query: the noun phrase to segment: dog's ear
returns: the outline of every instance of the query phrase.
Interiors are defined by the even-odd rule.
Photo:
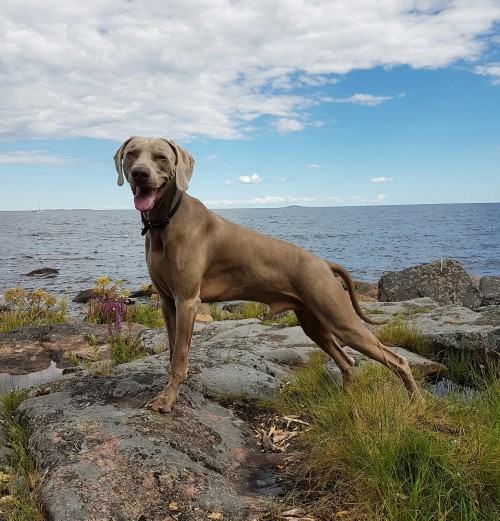
[[[189,181],[192,176],[195,162],[190,154],[170,140],[166,140],[173,149],[176,156],[176,163],[175,167],[176,181],[177,188],[181,191],[186,191],[189,186]]]
[[[118,186],[122,186],[124,182],[123,173],[122,161],[123,157],[123,152],[125,148],[134,137],[131,137],[125,141],[120,147],[117,151],[114,156],[115,167],[118,174],[118,178],[117,182]]]

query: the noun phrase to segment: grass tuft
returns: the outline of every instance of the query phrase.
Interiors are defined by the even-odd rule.
[[[422,356],[430,357],[431,351],[429,342],[419,331],[414,325],[410,325],[404,321],[400,316],[375,331],[375,336],[384,344],[388,346],[399,346]]]
[[[7,476],[5,488],[2,492],[2,497],[6,499],[0,503],[0,514],[1,518],[7,521],[43,521],[43,517],[39,497],[39,490],[40,476],[30,455],[28,447],[31,431],[27,425],[16,414],[17,407],[30,395],[28,390],[17,390],[4,395],[0,399],[1,438],[8,450],[7,456],[0,462],[0,469],[3,475]],[[3,514],[1,510],[5,504],[6,510]]]
[[[399,381],[384,368],[367,364],[356,373],[353,383],[347,388],[340,382],[333,380],[325,370],[322,357],[315,357],[313,361],[295,374],[292,380],[279,397],[277,407],[282,414],[299,414],[312,425],[301,437],[303,455],[297,465],[295,490],[302,490],[302,501],[318,520],[332,519],[332,512],[347,512],[345,519],[411,521],[431,520],[492,521],[497,518],[500,507],[500,444],[500,418],[499,379],[495,380],[479,398],[465,402],[452,397],[444,399],[428,396],[424,405],[411,405]]]
[[[287,311],[274,316],[269,314],[269,308],[267,305],[257,302],[248,301],[239,303],[235,306],[233,311],[228,311],[222,308],[216,303],[210,305],[210,314],[215,321],[228,320],[237,320],[255,318],[261,319],[265,325],[275,325],[283,327],[290,327],[298,325],[298,321],[295,314],[291,311]]]

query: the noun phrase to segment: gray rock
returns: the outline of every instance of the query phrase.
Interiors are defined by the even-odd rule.
[[[418,329],[429,341],[434,353],[442,351],[446,352],[452,350],[467,350],[480,356],[500,350],[500,308],[476,312],[461,306],[451,305],[436,309],[426,314],[417,315],[414,320]]]
[[[486,354],[492,353],[500,350],[500,306],[480,307],[476,312],[466,307],[455,305],[439,306],[436,302],[426,298],[403,302],[380,302],[361,303],[362,307],[368,314],[376,312],[376,314],[371,316],[388,320],[399,318],[403,320],[409,325],[416,328],[429,341],[431,349],[435,354],[452,350],[466,350],[477,355],[481,358]],[[377,329],[370,326],[372,330]]]
[[[378,297],[380,301],[403,301],[423,297],[430,297],[443,305],[456,304],[475,309],[481,305],[481,294],[459,262],[451,259],[444,259],[384,275],[379,281],[378,290]]]
[[[25,276],[34,277],[52,277],[58,274],[60,270],[53,268],[46,267],[42,268],[36,269],[30,272],[25,274]]]
[[[97,378],[89,376],[71,384],[64,384],[58,392],[26,401],[20,408],[20,413],[35,431],[29,445],[44,476],[41,489],[41,496],[48,518],[54,521],[84,521],[96,519],[140,519],[157,520],[172,519],[174,501],[179,509],[185,509],[182,519],[197,519],[213,512],[223,512],[226,519],[245,520],[258,515],[261,503],[246,483],[252,465],[257,464],[261,453],[253,442],[253,433],[231,411],[205,399],[201,394],[184,385],[176,409],[170,415],[161,415],[141,408],[166,382],[166,374],[161,357],[152,357],[121,367],[118,374]]]
[[[87,289],[82,291],[81,291],[74,297],[72,301],[76,303],[87,303],[96,296],[96,294],[93,289]]]
[[[479,285],[479,289],[483,296],[481,306],[500,305],[500,276],[486,276],[480,278]]]

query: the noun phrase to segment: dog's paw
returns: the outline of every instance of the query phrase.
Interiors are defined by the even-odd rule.
[[[170,413],[176,401],[177,397],[177,393],[171,392],[167,389],[166,391],[160,394],[152,400],[145,405],[145,408],[156,412],[165,413]]]

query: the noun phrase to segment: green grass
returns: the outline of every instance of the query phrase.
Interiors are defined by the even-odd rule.
[[[3,395],[0,400],[1,436],[6,446],[10,448],[10,452],[5,461],[0,461],[0,468],[8,477],[6,488],[2,493],[7,499],[5,503],[6,507],[5,517],[6,521],[43,521],[44,518],[42,514],[38,493],[40,477],[29,453],[28,445],[31,434],[29,427],[15,415],[16,408],[28,397],[28,391],[20,390]]]
[[[388,346],[397,346],[402,347],[422,356],[429,356],[431,352],[428,340],[423,336],[415,326],[407,323],[400,317],[398,317],[375,331],[375,336],[384,344]]]
[[[239,303],[236,312],[230,312],[221,308],[218,304],[210,304],[210,314],[214,320],[218,321],[223,320],[237,320],[255,318],[261,319],[265,325],[277,325],[283,327],[289,327],[298,325],[298,321],[293,311],[288,311],[274,316],[269,314],[269,308],[267,305],[256,302],[248,301]]]
[[[159,328],[165,325],[161,309],[154,299],[152,301],[145,304],[136,304],[127,308],[127,321],[128,321],[143,325],[149,328]]]
[[[500,499],[500,385],[497,377],[479,398],[464,402],[454,397],[442,399],[427,395],[425,405],[410,404],[401,382],[382,367],[367,364],[357,372],[353,383],[349,388],[331,379],[325,371],[323,357],[316,357],[313,361],[295,374],[290,384],[278,399],[277,407],[281,414],[299,414],[312,425],[299,439],[304,453],[297,464],[295,490],[300,492],[307,509],[317,520],[333,520],[336,512],[348,512],[343,519],[385,521],[424,521],[429,520],[492,521],[498,519]]]
[[[34,290],[28,293],[20,287],[16,287],[5,292],[4,299],[8,309],[4,311],[0,312],[0,333],[4,333],[14,329],[30,325],[50,325],[67,321],[67,301],[64,299],[58,300],[53,296],[42,290]]]

